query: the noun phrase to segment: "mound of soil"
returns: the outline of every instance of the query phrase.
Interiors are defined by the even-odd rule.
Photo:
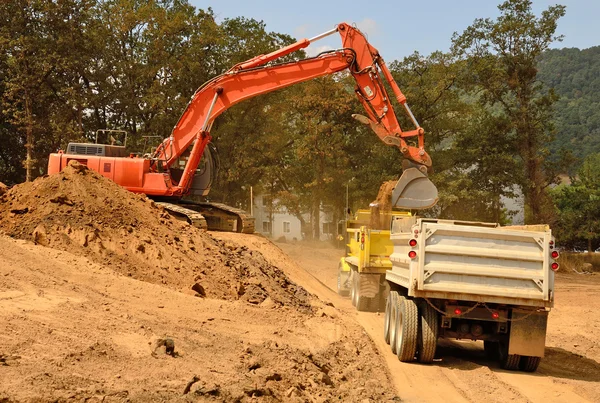
[[[313,299],[310,313],[287,306],[274,307],[272,303],[252,304],[208,298],[197,298],[166,287],[116,274],[109,268],[79,256],[0,235],[0,402],[151,402],[364,402],[399,401],[390,383],[385,364],[373,343],[353,319],[354,315]],[[296,259],[287,258],[276,246],[255,235],[231,234],[247,240],[248,248],[253,249],[252,243],[259,243],[266,258],[286,271],[294,267]]]
[[[240,299],[258,305],[269,298],[275,305],[289,305],[305,308],[309,307],[309,294],[289,280],[282,271],[267,262],[260,253],[238,245],[214,239],[210,234],[172,217],[144,195],[134,194],[73,160],[61,173],[40,178],[33,182],[16,185],[0,197],[0,229],[11,237],[33,241],[38,244],[84,256],[95,262],[108,266],[116,271],[137,279],[164,285],[179,290],[189,290],[193,287],[199,296],[231,300]]]

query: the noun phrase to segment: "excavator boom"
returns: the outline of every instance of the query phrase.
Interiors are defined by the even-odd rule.
[[[424,148],[424,133],[408,106],[406,98],[397,85],[379,52],[370,44],[359,30],[345,23],[341,23],[334,29],[310,39],[304,39],[265,55],[261,55],[234,66],[225,73],[211,80],[198,89],[169,137],[156,149],[155,158],[164,161],[164,167],[168,169],[193,142],[194,146],[177,187],[180,193],[185,193],[188,188],[206,145],[210,140],[209,132],[213,121],[223,112],[233,105],[246,99],[318,77],[348,69],[357,83],[355,91],[359,100],[364,106],[367,116],[353,115],[356,119],[369,126],[384,143],[398,148],[406,159],[411,160],[426,177],[408,173],[403,180],[398,182],[400,194],[411,194],[410,202],[404,203],[405,197],[400,195],[394,202],[395,207],[410,209],[428,208],[437,202],[437,190],[425,174],[431,170],[431,160]],[[336,32],[340,34],[343,47],[338,50],[323,53],[314,58],[279,64],[267,64],[305,47],[318,40]],[[402,132],[384,84],[384,78],[392,90],[396,99],[405,109],[416,129]],[[405,138],[416,137],[417,146],[408,145]],[[408,176],[421,179],[407,180]]]

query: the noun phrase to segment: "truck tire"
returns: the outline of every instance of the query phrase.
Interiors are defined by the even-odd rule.
[[[439,319],[438,314],[425,300],[421,300],[419,306],[419,322],[418,343],[417,347],[418,353],[418,361],[422,363],[429,363],[433,362],[437,345]]]
[[[526,356],[522,356],[520,360],[519,367],[520,370],[527,372],[535,372],[537,369],[541,361],[541,357]]]
[[[390,344],[391,336],[392,332],[391,331],[391,324],[392,304],[396,304],[395,300],[398,294],[394,291],[391,291],[388,296],[386,303],[384,323],[384,338],[387,344]]]
[[[398,292],[392,291],[390,294],[390,306],[389,329],[389,342],[391,349],[394,354],[397,352],[396,347],[396,340],[398,331],[397,322],[398,299],[400,298]]]
[[[371,298],[368,298],[361,295],[360,278],[361,273],[357,272],[353,272],[353,278],[354,276],[352,287],[354,291],[353,296],[354,294],[354,305],[358,311],[369,311],[371,303]]]
[[[508,354],[508,343],[499,342],[499,346],[500,360],[500,364],[503,369],[510,370],[518,370],[521,358],[521,356],[516,354]]]
[[[399,297],[397,301],[396,320],[396,353],[400,361],[405,362],[410,362],[414,360],[417,348],[418,330],[418,320],[419,318],[417,305],[413,300],[403,297]]]
[[[347,285],[351,272],[344,272],[341,262],[338,266],[337,290],[337,291],[340,296],[346,297],[350,295],[350,288],[347,287]]]

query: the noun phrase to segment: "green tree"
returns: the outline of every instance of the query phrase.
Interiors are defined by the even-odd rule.
[[[577,171],[585,157],[590,154],[600,152],[600,45],[590,48],[582,50],[575,48],[551,49],[543,53],[538,60],[539,78],[546,86],[553,88],[560,97],[553,110],[556,127],[556,137],[551,145],[552,157],[554,161],[559,161],[561,150],[568,150],[579,159],[578,164],[574,165],[573,173]]]
[[[600,153],[588,155],[579,171],[579,178],[570,185],[560,185],[553,189],[551,194],[558,210],[558,221],[555,229],[559,241],[568,248],[585,249],[592,251],[600,246]]]
[[[553,91],[544,90],[537,79],[536,59],[554,42],[563,38],[555,35],[558,19],[565,14],[565,7],[559,5],[548,7],[539,18],[532,13],[530,0],[507,0],[499,6],[501,15],[494,21],[490,19],[478,19],[460,35],[455,35],[453,42],[454,51],[468,59],[472,86],[471,90],[478,92],[483,105],[498,109],[510,123],[510,130],[497,134],[513,147],[520,158],[523,175],[521,186],[525,199],[525,223],[547,222],[551,220],[552,208],[546,189],[555,181],[554,173],[545,164],[552,132],[552,106],[556,99]]]
[[[78,92],[71,73],[75,64],[84,63],[87,53],[81,50],[80,44],[86,43],[80,34],[85,31],[89,20],[89,12],[94,4],[93,0],[83,1],[67,0],[59,2],[50,2],[38,0],[29,1],[0,2],[0,52],[3,56],[2,98],[4,123],[2,134],[7,136],[20,137],[16,142],[14,138],[8,144],[20,144],[24,147],[23,151],[11,148],[9,152],[16,155],[24,156],[25,180],[30,180],[44,171],[47,153],[54,148],[57,139],[78,129],[73,127],[72,111],[74,94]],[[12,172],[20,172],[14,166]]]

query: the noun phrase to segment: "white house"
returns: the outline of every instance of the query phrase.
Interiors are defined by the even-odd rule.
[[[256,232],[260,233],[275,240],[284,238],[288,241],[301,240],[305,238],[301,226],[300,220],[294,215],[289,213],[285,207],[272,207],[277,205],[277,200],[272,200],[270,196],[266,194],[260,194],[254,197],[253,204],[253,215],[255,219]],[[320,214],[321,231],[320,240],[331,240],[335,235],[335,226],[332,222],[332,216],[322,210]],[[305,221],[309,221],[309,214],[304,214]]]

